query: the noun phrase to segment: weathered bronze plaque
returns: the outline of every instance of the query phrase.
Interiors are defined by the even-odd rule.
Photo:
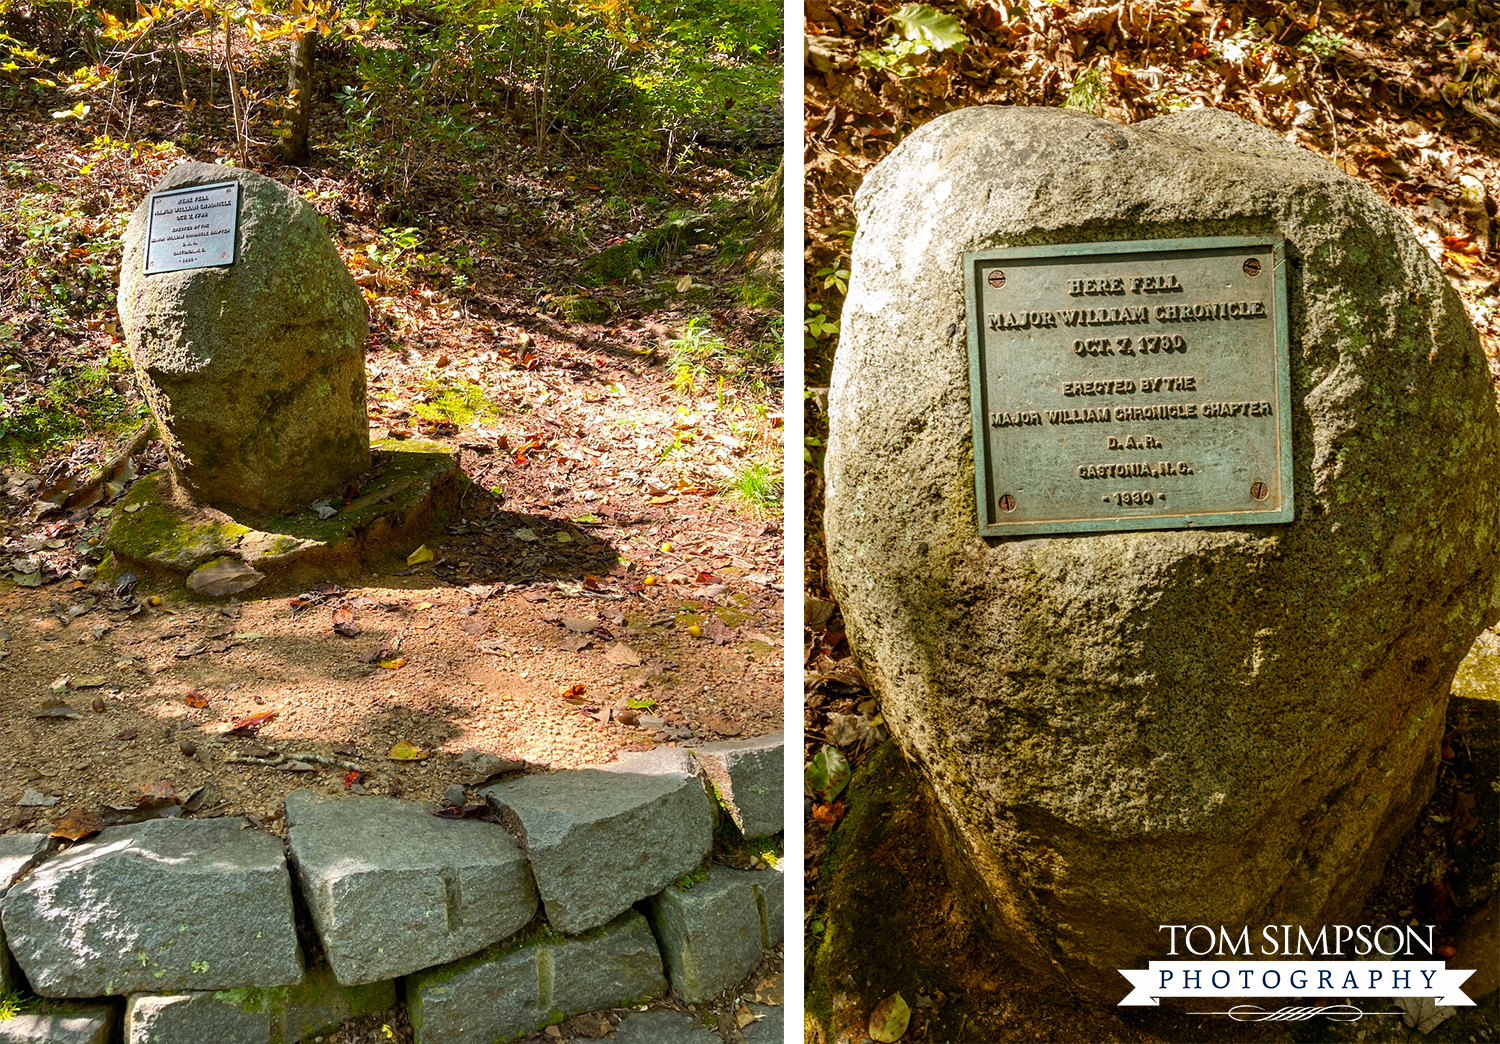
[[[240,182],[230,181],[151,194],[143,273],[150,274],[234,264]]]
[[[1280,235],[1019,247],[964,254],[979,526],[982,535],[1193,527],[1285,522],[1293,518],[1284,245]]]

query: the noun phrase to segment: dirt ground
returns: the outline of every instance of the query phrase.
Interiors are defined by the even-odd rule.
[[[781,452],[780,362],[755,349],[779,328],[778,272],[749,273],[745,256],[721,261],[711,245],[671,259],[659,280],[615,283],[590,291],[595,321],[565,318],[554,301],[579,263],[575,247],[555,234],[579,213],[570,174],[518,161],[492,200],[526,207],[527,225],[482,251],[467,227],[444,227],[458,249],[473,249],[472,283],[460,293],[438,262],[361,251],[384,219],[350,182],[271,168],[324,209],[372,312],[366,360],[371,435],[436,439],[457,456],[470,482],[458,514],[431,545],[435,560],[327,590],[195,603],[179,585],[144,581],[122,592],[94,576],[113,506],[133,478],[165,463],[159,445],[148,444],[95,495],[64,511],[48,506],[77,477],[95,472],[120,443],[90,438],[62,457],[0,470],[0,831],[78,829],[144,814],[245,815],[278,830],[282,797],[293,789],[390,794],[436,803],[453,784],[475,785],[492,765],[461,769],[457,758],[471,748],[535,769],[605,762],[621,750],[764,734],[782,728],[782,524],[780,509],[735,494],[733,479],[755,466],[779,483]],[[144,194],[183,154],[180,149],[91,148],[61,128],[18,124],[0,135],[13,163],[102,214]],[[34,319],[17,299],[13,322],[32,331],[18,356],[38,378],[61,359],[121,351],[113,317],[62,331]],[[698,355],[681,353],[695,323],[717,337]],[[435,176],[421,205],[441,211],[448,186]],[[352,610],[356,637],[334,633],[333,612]],[[128,369],[115,378],[122,397],[138,397]],[[744,287],[763,283],[771,297],[747,305]],[[727,191],[709,175],[689,193]]]

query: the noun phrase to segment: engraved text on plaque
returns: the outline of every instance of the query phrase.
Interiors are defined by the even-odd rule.
[[[182,270],[234,264],[238,207],[239,181],[221,183],[155,193],[151,194],[144,269],[146,275]]]
[[[1280,235],[1008,248],[965,253],[979,527],[983,536],[1285,522],[1293,518],[1284,249]]]

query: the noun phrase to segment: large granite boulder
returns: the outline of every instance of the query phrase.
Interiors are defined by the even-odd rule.
[[[276,514],[339,492],[370,466],[364,363],[367,311],[361,295],[313,209],[289,188],[249,170],[187,162],[167,173],[153,192],[231,181],[240,185],[236,255],[231,265],[144,274],[149,198],[133,214],[125,236],[118,311],[139,379],[165,445],[178,488],[194,500]]]
[[[1265,130],[1217,110],[1186,111],[1125,127],[1061,108],[981,107],[955,112],[921,127],[867,177],[857,197],[858,231],[831,390],[826,512],[831,582],[890,730],[933,787],[944,812],[949,863],[983,903],[979,918],[1031,963],[1118,1000],[1121,969],[1163,955],[1162,924],[1347,923],[1434,786],[1448,685],[1474,634],[1496,618],[1497,420],[1487,363],[1457,296],[1397,214],[1363,185]],[[1272,525],[997,538],[978,537],[962,252],[1004,246],[1264,234],[1286,237],[1295,521]]]

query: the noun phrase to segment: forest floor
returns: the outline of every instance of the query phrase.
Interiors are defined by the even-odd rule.
[[[233,159],[227,109],[146,104],[59,119],[75,99],[28,82],[0,85],[0,246],[13,261],[0,276],[0,831],[45,831],[71,840],[144,815],[244,815],[269,832],[284,832],[281,801],[291,789],[395,795],[432,804],[474,802],[474,788],[495,774],[607,762],[620,751],[760,735],[783,728],[782,319],[779,217],[756,206],[781,157],[779,110],[746,111],[735,133],[699,145],[694,160],[659,176],[619,170],[558,143],[545,158],[519,129],[476,113],[482,131],[462,142],[407,140],[377,172],[338,142],[345,122],[326,99],[335,84],[358,75],[335,60],[323,65],[311,167],[282,166],[267,141],[251,142],[250,166],[293,187],[317,209],[371,308],[366,360],[371,436],[437,440],[459,459],[469,486],[427,561],[304,592],[203,601],[164,581],[117,587],[95,576],[114,507],[134,479],[166,464],[157,442],[110,469],[96,494],[68,499],[68,491],[111,461],[145,416],[113,305],[123,230],[131,212],[175,163]],[[620,279],[588,279],[582,271],[598,250],[684,214],[704,214],[713,235],[668,244]],[[285,77],[281,56],[237,38],[244,76]],[[333,1043],[411,1038],[403,1025],[349,1026]],[[763,965],[756,992],[779,995],[779,959]],[[334,631],[337,610],[353,612],[353,638]]]
[[[1267,0],[1133,0],[1123,3],[1022,0],[998,4],[940,3],[914,11],[862,0],[809,0],[805,7],[805,163],[808,431],[804,743],[808,762],[828,744],[862,766],[885,735],[879,708],[851,655],[838,608],[828,589],[822,538],[821,449],[826,432],[825,398],[848,271],[854,195],[866,173],[913,129],[948,111],[974,104],[1067,105],[1125,123],[1201,105],[1226,109],[1273,130],[1363,181],[1400,213],[1461,296],[1496,375],[1500,371],[1500,258],[1494,248],[1495,208],[1500,192],[1500,8],[1491,2],[1328,0],[1315,4]],[[906,1040],[1193,1040],[1216,1039],[1315,1039],[1332,1029],[1229,1029],[1187,1021],[1081,1016],[1076,1006],[1038,991],[957,917],[942,868],[922,847],[931,825],[915,796],[916,813],[872,817],[885,826],[863,850],[890,862],[870,868],[893,887],[880,901],[890,920],[872,924],[871,976],[889,989],[904,987],[915,1011]],[[1454,904],[1449,886],[1463,874],[1490,873],[1496,863],[1495,754],[1447,766],[1435,797],[1390,869],[1369,914],[1422,913],[1485,954],[1494,952],[1494,887]],[[826,846],[847,805],[842,802],[808,804],[805,878],[808,962],[824,929],[834,886],[822,870]],[[1488,1004],[1423,1035],[1402,1025],[1371,1030],[1370,1019],[1347,1031],[1364,1039],[1494,1040],[1500,1025],[1493,992]],[[1460,844],[1448,838],[1456,804],[1469,811],[1477,794],[1483,826]],[[1475,749],[1494,750],[1494,720],[1449,720],[1454,736],[1484,735]],[[927,954],[925,981],[902,984],[889,972],[910,966],[890,954]],[[872,985],[857,993],[866,1010],[885,994]]]

